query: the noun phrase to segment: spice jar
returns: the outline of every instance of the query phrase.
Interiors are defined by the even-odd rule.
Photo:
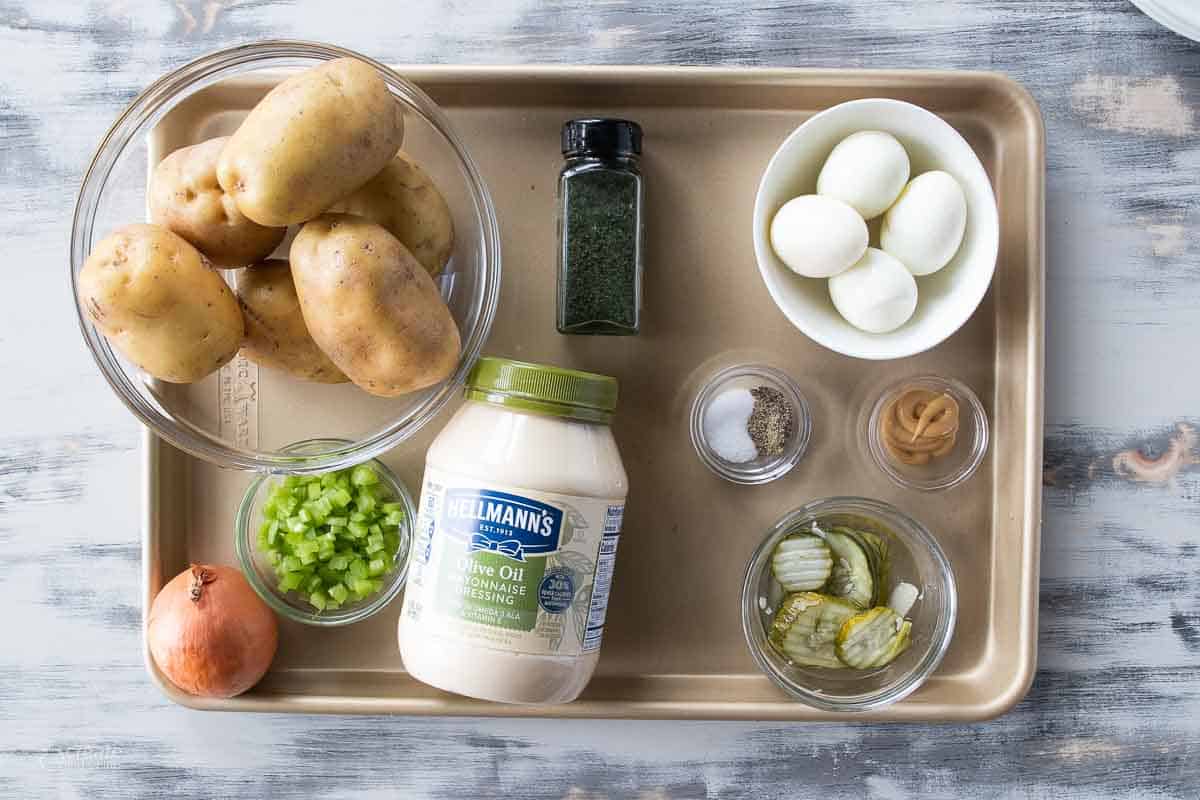
[[[557,330],[565,334],[630,335],[638,333],[642,295],[642,209],[643,181],[639,168],[642,133],[637,123],[618,119],[576,119],[563,124],[561,149],[566,160],[559,179],[559,244],[557,297]]]

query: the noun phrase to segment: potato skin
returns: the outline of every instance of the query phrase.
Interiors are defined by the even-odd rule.
[[[218,183],[216,171],[219,155],[230,137],[221,137],[175,151],[160,162],[152,174],[148,195],[151,222],[164,226],[184,238],[220,267],[242,267],[265,258],[278,246],[286,233],[286,227],[264,227],[250,220],[239,211],[234,198],[224,191]]]
[[[241,350],[246,357],[261,365],[282,370],[302,379],[322,383],[342,383],[349,380],[317,346],[305,325],[288,262],[281,259],[270,259],[251,266],[236,274],[236,293],[245,323],[245,335]]]
[[[119,229],[97,244],[84,264],[77,281],[79,299],[88,317],[125,357],[156,378],[173,383],[190,383],[200,380],[231,360],[240,346],[244,330],[242,316],[233,293],[203,255],[180,236],[163,227],[149,224],[130,224]]]
[[[329,211],[348,213],[361,216],[384,227],[405,245],[430,274],[436,276],[445,266],[453,250],[454,232],[452,217],[446,201],[428,174],[404,151],[400,151],[377,175],[333,206]]]
[[[401,242],[379,225],[349,214],[325,214],[304,225],[293,241],[290,253],[293,276],[304,317],[314,341],[355,384],[376,396],[391,397],[434,385],[450,376],[457,365],[461,343],[457,327],[432,278]]]
[[[341,57],[288,78],[269,92],[254,108],[232,136],[220,155],[217,174],[220,185],[233,196],[241,213],[263,226],[283,226],[311,219],[367,181],[387,164],[402,144],[404,127],[402,109],[374,68],[356,59]]]

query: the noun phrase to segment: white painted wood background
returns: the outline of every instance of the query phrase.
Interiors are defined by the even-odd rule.
[[[807,2],[531,0],[411,2],[0,0],[0,238],[6,263],[0,308],[0,609],[13,630],[0,647],[0,797],[163,797],[325,798],[514,796],[523,798],[710,797],[915,798],[1197,798],[1200,794],[1200,471],[1194,424],[1200,424],[1200,46],[1160,28],[1124,0],[811,0]],[[826,726],[299,717],[202,714],[174,707],[150,684],[139,659],[138,426],[111,395],[77,335],[67,278],[67,241],[74,192],[92,149],[118,111],[151,79],[211,49],[265,37],[326,39],[392,62],[502,63],[561,62],[980,68],[1006,71],[1029,86],[1044,110],[1048,133],[1047,445],[1039,674],[1027,701],[997,722],[966,726]]]

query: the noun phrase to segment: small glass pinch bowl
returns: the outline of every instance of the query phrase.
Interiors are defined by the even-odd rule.
[[[692,405],[690,420],[690,433],[693,445],[700,459],[711,472],[731,482],[745,484],[765,484],[787,474],[802,458],[807,448],[811,434],[812,421],[808,403],[796,382],[787,374],[773,367],[761,364],[737,364],[718,371],[709,379],[698,393]],[[751,389],[761,386],[772,388],[780,392],[792,411],[792,429],[779,454],[756,457],[746,462],[738,463],[726,460],[716,450],[706,434],[705,416],[713,400],[729,389]]]
[[[770,680],[794,698],[823,711],[859,712],[876,710],[899,701],[916,691],[940,664],[952,640],[957,612],[957,596],[954,576],[948,560],[930,532],[923,525],[885,502],[859,497],[836,497],[812,501],[786,514],[770,530],[749,561],[742,590],[742,624],[747,643],[754,660]],[[768,637],[774,614],[786,593],[772,575],[771,556],[777,544],[788,535],[813,528],[814,524],[822,527],[843,524],[874,533],[889,542],[891,580],[888,591],[901,581],[915,585],[921,594],[907,616],[912,622],[911,645],[896,660],[881,668],[865,670],[812,667],[795,664],[769,642]]]
[[[406,521],[399,527],[400,539],[393,571],[383,576],[384,582],[381,590],[356,602],[350,602],[335,610],[317,611],[300,593],[280,591],[275,570],[257,543],[257,533],[263,518],[261,510],[272,487],[283,479],[283,475],[264,474],[254,479],[248,488],[237,512],[235,524],[235,547],[240,567],[254,590],[272,609],[285,618],[308,625],[329,627],[345,625],[365,619],[385,608],[398,596],[406,581],[416,507],[405,485],[387,466],[377,460],[367,461],[376,471],[393,501],[403,504]],[[315,439],[295,443],[282,449],[286,453],[302,457],[307,453],[324,451],[344,441]]]

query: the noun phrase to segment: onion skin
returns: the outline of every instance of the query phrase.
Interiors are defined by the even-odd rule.
[[[186,693],[201,697],[228,698],[248,690],[258,682],[270,667],[278,645],[278,626],[274,613],[254,591],[239,570],[230,566],[193,564],[163,587],[153,601],[147,624],[147,639],[150,652],[157,666],[172,683]]]

